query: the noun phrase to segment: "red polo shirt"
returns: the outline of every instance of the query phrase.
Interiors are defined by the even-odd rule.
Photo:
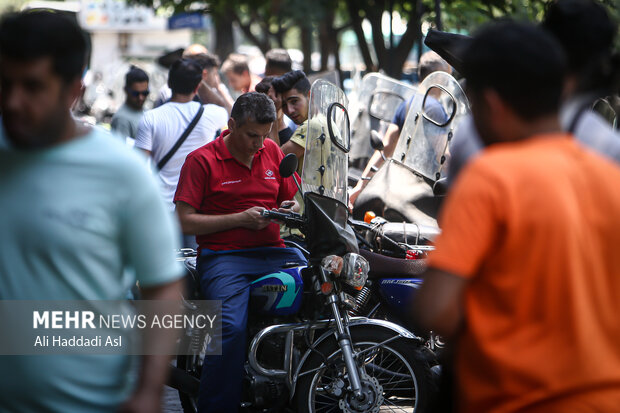
[[[251,169],[238,161],[231,155],[222,138],[230,132],[225,130],[216,140],[192,152],[188,155],[182,168],[175,196],[173,202],[182,201],[194,207],[198,212],[209,215],[223,215],[241,212],[258,205],[267,209],[277,208],[283,201],[292,199],[298,190],[292,178],[283,179],[279,173],[279,165],[284,155],[277,144],[269,139],[265,139],[263,146],[254,156]],[[273,223],[262,230],[254,230],[243,228],[237,228],[212,234],[196,236],[200,250],[207,248],[215,251],[264,247],[284,247],[280,234],[279,224]]]

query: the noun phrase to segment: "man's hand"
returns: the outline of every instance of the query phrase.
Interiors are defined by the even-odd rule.
[[[278,212],[287,213],[298,212],[299,210],[299,205],[296,200],[286,200],[288,201],[283,201],[278,209]]]
[[[262,216],[261,213],[266,208],[256,206],[248,209],[240,213],[240,226],[246,228],[256,230],[261,230],[267,227],[271,222],[268,218]]]
[[[361,192],[364,188],[364,181],[360,179],[354,188],[350,191],[349,196],[349,211],[352,212],[353,210],[353,206],[357,198]]]

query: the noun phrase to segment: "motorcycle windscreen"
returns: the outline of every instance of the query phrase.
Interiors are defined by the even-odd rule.
[[[469,103],[461,87],[453,77],[444,72],[433,72],[418,87],[418,91],[410,107],[394,153],[393,159],[397,160],[416,172],[432,181],[436,181],[445,176],[450,155],[449,150],[449,144],[460,121],[469,111]]]
[[[348,114],[346,109],[348,102],[344,92],[332,83],[319,79],[313,83],[310,94],[306,143],[302,173],[302,188],[304,193],[311,192],[333,199],[347,206],[347,183],[348,163],[347,154],[350,144],[349,121]]]
[[[337,255],[341,256],[349,252],[359,252],[356,236],[351,227],[347,224],[348,212],[346,205],[331,198],[327,197],[311,192],[304,193],[304,214],[307,216],[310,223],[306,235],[306,244],[312,258],[319,260],[328,255]]]
[[[352,129],[350,158],[352,162],[357,160],[370,158],[374,151],[370,144],[370,135],[373,130],[383,136],[392,120],[397,109],[400,104],[407,101],[414,95],[416,88],[392,78],[376,73],[370,73],[363,78],[355,100],[351,102],[350,109]]]

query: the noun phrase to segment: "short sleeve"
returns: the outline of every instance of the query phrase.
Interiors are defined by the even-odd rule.
[[[291,135],[290,141],[297,144],[303,148],[305,149],[306,145],[307,125],[307,121],[306,121],[300,125],[295,131],[292,136]]]
[[[153,140],[152,139],[152,132],[153,130],[151,121],[151,117],[147,111],[142,118],[139,124],[138,130],[135,139],[135,147],[148,151],[152,151]]]
[[[400,131],[401,130],[402,130],[407,113],[408,105],[409,107],[409,102],[407,101],[403,101],[397,108],[393,118],[392,123],[398,126]]]
[[[208,176],[206,163],[203,158],[194,154],[189,154],[182,167],[174,199],[175,204],[179,201],[185,202],[197,210],[200,210],[207,186],[207,176]]]
[[[129,192],[128,202],[123,207],[122,243],[127,259],[127,264],[135,270],[136,277],[142,286],[149,286],[173,282],[182,276],[182,268],[176,259],[175,250],[179,248],[180,231],[176,218],[167,208],[161,196],[155,179],[141,165],[134,170],[129,181],[125,183]]]
[[[216,128],[219,129],[223,129],[227,127],[228,120],[229,118],[228,113],[225,108],[214,104],[208,104],[204,106],[206,111],[207,110],[212,118]]]
[[[479,157],[469,165],[462,173],[448,197],[440,215],[439,223],[442,230],[435,243],[435,250],[429,255],[429,266],[469,279],[475,275],[497,241],[500,230],[504,224],[503,207],[502,200],[507,199],[502,193],[502,186],[494,175],[491,168],[485,166]]]

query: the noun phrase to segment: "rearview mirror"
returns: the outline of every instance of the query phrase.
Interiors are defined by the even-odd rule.
[[[285,178],[292,176],[297,169],[298,162],[297,156],[293,153],[288,153],[282,160],[279,166],[279,172],[282,177]]]
[[[371,96],[368,106],[368,112],[370,116],[381,121],[390,122],[393,118],[395,109],[405,100],[403,97],[391,90],[384,89],[382,90],[376,90]]]
[[[457,108],[456,100],[450,92],[440,85],[432,85],[425,93],[422,104],[422,116],[428,121],[439,127],[443,127],[449,124],[456,114]]]

